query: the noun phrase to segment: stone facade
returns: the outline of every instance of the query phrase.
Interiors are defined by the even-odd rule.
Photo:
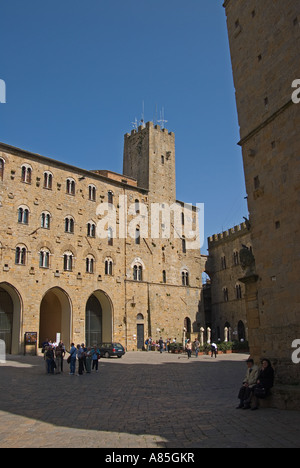
[[[245,286],[240,280],[243,274],[240,258],[240,251],[243,246],[252,249],[250,233],[245,222],[219,234],[216,234],[208,238],[208,246],[209,254],[206,265],[206,272],[210,278],[211,302],[211,312],[210,327],[212,331],[212,338],[214,341],[227,339],[230,341],[234,340],[239,341],[248,339],[248,329],[245,298]],[[227,337],[224,331],[226,327],[228,331]]]
[[[159,208],[175,204],[183,212],[184,203],[176,202],[175,185],[175,135],[150,123],[124,136],[124,175],[103,170],[89,171],[0,143],[0,255],[1,261],[0,284],[0,338],[5,339],[8,352],[17,353],[23,351],[24,332],[38,332],[39,346],[47,338],[55,340],[58,332],[68,348],[71,341],[92,344],[97,341],[119,341],[129,350],[141,348],[150,334],[154,339],[172,337],[182,342],[184,325],[192,332],[202,325],[203,315],[200,301],[202,288],[201,274],[203,270],[200,249],[188,249],[183,228],[178,236],[172,229],[169,236],[163,218],[158,220],[160,232],[159,236],[144,235],[147,227],[151,226],[151,205],[160,202]],[[195,225],[197,221],[197,210],[193,208],[188,212]],[[184,226],[184,214],[180,214],[182,226]],[[171,227],[174,222],[171,212]]]
[[[225,4],[230,45],[241,141],[251,227],[251,240],[255,257],[255,266],[244,279],[246,287],[249,336],[252,354],[257,359],[263,356],[269,357],[275,365],[277,382],[299,384],[300,367],[292,362],[292,342],[300,337],[300,317],[299,313],[300,297],[299,281],[300,263],[300,184],[300,163],[299,159],[300,137],[300,107],[292,102],[292,82],[300,77],[299,47],[300,41],[300,0],[287,0],[283,2],[268,0],[226,0]]]

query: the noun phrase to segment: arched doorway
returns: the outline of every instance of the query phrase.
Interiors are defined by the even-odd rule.
[[[86,346],[93,346],[102,342],[102,308],[100,303],[96,296],[93,293],[88,300],[86,307],[86,338],[85,340]]]
[[[188,317],[187,316],[184,320],[184,327],[186,330],[186,338],[189,339],[190,339],[191,335],[191,319]]]
[[[70,345],[71,327],[71,302],[66,292],[59,288],[56,287],[49,290],[43,297],[40,308],[40,319],[39,342],[39,346],[48,339],[55,342],[57,334],[60,334],[60,338],[68,349]]]
[[[137,349],[144,349],[144,344],[145,340],[144,333],[144,318],[143,314],[139,313],[137,316]]]
[[[112,303],[108,295],[102,290],[93,291],[86,304],[85,329],[86,345],[89,346],[103,342],[113,342],[113,310]]]
[[[20,333],[21,315],[22,307],[20,295],[14,287],[7,283],[0,283],[0,339],[5,342],[6,353],[11,354],[18,354],[20,351]]]
[[[238,324],[238,339],[239,341],[244,340],[245,342],[246,336],[245,326],[243,322],[244,321],[239,321]]]

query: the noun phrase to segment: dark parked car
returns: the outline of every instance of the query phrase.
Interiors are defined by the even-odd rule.
[[[99,349],[101,357],[110,358],[108,357],[116,356],[120,358],[125,354],[125,350],[123,346],[119,343],[102,343],[99,345]]]

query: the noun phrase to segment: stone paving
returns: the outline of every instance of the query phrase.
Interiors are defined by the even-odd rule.
[[[65,361],[65,373],[58,375],[46,375],[43,358],[28,356],[8,356],[6,364],[0,364],[0,448],[43,447],[58,447],[151,448],[172,449],[252,447],[277,448],[300,448],[300,411],[283,411],[275,409],[262,409],[254,412],[235,409],[238,403],[237,394],[246,370],[245,361],[248,355],[236,354],[219,356],[215,359],[208,356],[201,356],[188,360],[186,356],[154,352],[130,352],[121,359],[100,360],[99,373],[86,374],[82,376],[70,376],[68,366]]]

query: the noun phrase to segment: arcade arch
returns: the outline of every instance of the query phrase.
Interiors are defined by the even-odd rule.
[[[3,282],[5,283],[0,283],[0,339],[5,341],[6,349],[6,353],[11,354],[18,354],[20,351],[21,324],[22,306],[22,301],[19,293],[11,284]]]
[[[95,290],[90,296],[86,304],[85,331],[85,336],[86,346],[92,346],[104,342],[113,342],[113,308],[111,300],[105,292],[101,290]]]
[[[60,334],[60,338],[64,343],[64,344],[68,350],[70,346],[72,315],[72,307],[70,299],[67,293],[57,286],[47,291],[41,302],[40,309],[39,345],[41,348],[43,343],[48,339],[54,341],[55,341],[58,333]]]

